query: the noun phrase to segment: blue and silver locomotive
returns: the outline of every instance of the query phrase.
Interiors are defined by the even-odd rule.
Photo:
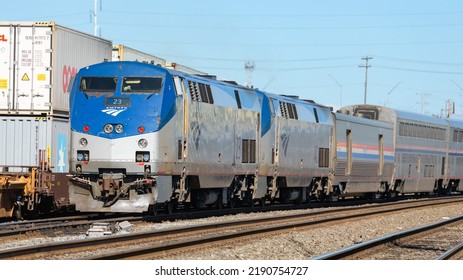
[[[71,95],[71,131],[72,137],[71,168],[73,175],[70,185],[70,199],[79,211],[128,212],[154,211],[160,206],[170,210],[178,204],[191,205],[196,207],[262,203],[275,200],[294,201],[307,200],[307,189],[311,183],[327,176],[330,166],[318,164],[319,150],[326,151],[330,150],[330,135],[333,124],[330,108],[313,103],[266,93],[208,77],[194,76],[148,64],[133,62],[106,62],[84,68],[79,71]]]

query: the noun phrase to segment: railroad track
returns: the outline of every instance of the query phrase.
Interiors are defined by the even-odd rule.
[[[128,215],[120,214],[100,216],[99,214],[57,217],[42,219],[0,223],[0,237],[19,235],[25,234],[29,232],[39,232],[46,236],[55,234],[53,232],[78,233],[86,232],[95,221],[110,222],[118,222],[122,220],[156,222],[204,218],[214,216],[220,216],[245,213],[265,212],[317,208],[324,208],[358,206],[364,204],[371,203],[371,201],[365,200],[347,200],[335,204],[331,203],[317,203],[305,204],[296,206],[291,204],[283,204],[269,205],[251,208],[215,209],[197,210],[193,211],[190,209],[180,209],[176,212],[172,214],[166,214],[160,213],[154,216],[144,216],[140,215],[136,217]],[[379,202],[384,203],[396,202],[407,199],[399,197],[388,202]]]
[[[445,260],[450,259],[462,259],[463,255],[463,233],[463,214],[452,218],[448,218],[440,221],[415,228],[387,235],[365,242],[360,243],[349,247],[314,258],[316,260],[360,259],[416,259],[418,255],[426,256],[431,259]]]
[[[463,198],[447,198],[445,199],[434,199],[423,201],[414,201],[365,206],[338,210],[330,209],[316,212],[275,217],[217,223],[154,231],[118,235],[107,237],[71,241],[3,250],[0,250],[0,259],[149,259],[167,257],[187,251],[198,250],[211,246],[217,247],[227,243],[229,247],[237,243],[242,243],[242,239],[255,239],[304,227],[317,227],[334,223],[341,223],[372,216],[425,207],[429,207],[452,203],[463,203]],[[118,251],[114,252],[115,247]]]
[[[102,222],[107,222],[112,223],[122,221],[138,221],[142,220],[142,217],[125,216],[123,217],[103,217],[84,215],[79,216],[61,217],[36,220],[5,223],[0,224],[0,239],[3,237],[25,234],[31,232],[39,232],[45,235],[53,235],[57,232],[63,233],[69,233],[84,232],[89,229],[92,224],[97,221]]]
[[[24,234],[30,232],[43,232],[45,236],[54,231],[60,231],[69,229],[73,232],[73,228],[85,232],[95,221],[110,222],[117,222],[123,220],[137,221],[140,220],[157,223],[156,222],[203,218],[214,216],[220,216],[244,213],[266,212],[277,211],[305,209],[311,208],[332,207],[337,206],[342,207],[355,206],[370,203],[366,200],[349,200],[337,204],[323,203],[318,203],[305,204],[296,206],[292,204],[283,204],[269,205],[251,208],[215,209],[198,210],[184,209],[179,209],[176,213],[168,214],[159,213],[155,216],[149,215],[134,217],[129,215],[119,214],[101,216],[97,214],[56,217],[32,220],[2,222],[0,225],[0,237]],[[400,200],[391,200],[395,202]]]

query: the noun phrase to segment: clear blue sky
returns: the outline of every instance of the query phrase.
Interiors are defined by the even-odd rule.
[[[242,0],[227,1],[207,0],[189,1],[185,0],[167,1],[143,0],[103,0],[102,9],[97,10],[101,36],[118,44],[122,44],[230,80],[246,85],[248,77],[244,67],[246,61],[253,61],[255,66],[252,76],[253,86],[273,93],[297,95],[329,106],[340,107],[342,91],[342,105],[364,103],[365,68],[358,67],[366,62],[361,57],[373,57],[369,61],[367,102],[417,112],[440,115],[447,99],[453,99],[456,103],[456,112],[463,115],[463,0],[400,0],[378,1],[368,0],[284,1],[264,0],[260,1]],[[19,1],[2,1],[2,21],[54,21],[59,24],[93,34],[93,25],[90,14],[95,0],[66,1],[62,0],[23,0]]]

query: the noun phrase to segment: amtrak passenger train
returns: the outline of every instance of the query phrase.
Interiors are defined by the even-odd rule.
[[[341,197],[390,197],[399,194],[439,194],[462,191],[463,164],[463,122],[430,117],[373,105],[346,106],[337,112],[326,106],[292,96],[278,95],[241,86],[232,82],[220,81],[213,77],[192,75],[145,63],[133,62],[105,62],[80,69],[71,93],[71,161],[70,200],[80,212],[156,212],[160,208],[171,212],[177,207],[229,207],[271,203],[306,203],[312,200],[336,200]]]

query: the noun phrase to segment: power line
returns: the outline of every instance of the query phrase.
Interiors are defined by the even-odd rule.
[[[408,62],[412,63],[427,64],[441,65],[452,66],[462,66],[463,64],[463,63],[455,63],[443,62],[431,61],[415,60],[411,59],[397,58],[385,56],[381,56],[375,55],[375,57],[380,58],[398,61]]]
[[[277,30],[285,30],[283,31],[292,30],[302,31],[313,30],[346,30],[353,29],[351,30],[366,29],[391,29],[414,28],[444,27],[450,27],[454,26],[458,27],[463,25],[462,23],[427,24],[405,25],[391,25],[377,26],[373,25],[357,26],[312,26],[308,27],[286,26],[281,26],[281,25],[269,27],[247,26],[223,26],[207,24],[208,25],[184,25],[172,24],[174,25],[166,24],[154,24],[138,23],[116,22],[104,22],[105,25],[133,27],[167,28],[172,29],[200,29],[202,30],[207,29],[211,30],[215,29],[222,30],[255,30],[259,31],[264,30],[268,30],[272,31]]]
[[[463,72],[444,71],[425,70],[419,69],[403,68],[397,67],[381,66],[375,65],[376,68],[385,69],[395,70],[413,72],[427,73],[434,74],[444,74],[449,75],[447,74],[456,75],[462,75],[463,73]]]
[[[334,17],[338,18],[341,17],[371,17],[386,16],[384,17],[393,16],[401,16],[405,17],[414,16],[424,16],[447,15],[458,15],[463,14],[463,11],[422,12],[400,13],[379,13],[357,14],[318,14],[314,13],[310,14],[239,14],[211,13],[183,13],[161,12],[134,11],[122,10],[108,10],[104,13],[125,14],[123,15],[132,14],[139,14],[160,16],[164,16],[197,17],[230,17],[253,18],[259,17],[266,18],[301,18],[316,17],[320,18],[325,17],[329,18]]]

